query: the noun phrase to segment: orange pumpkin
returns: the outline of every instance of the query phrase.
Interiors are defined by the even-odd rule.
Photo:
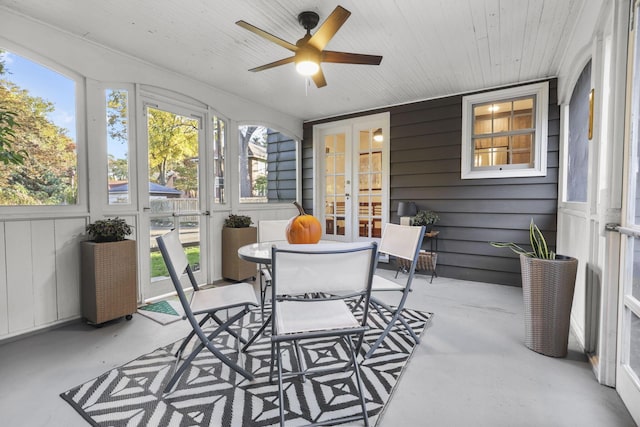
[[[316,243],[320,240],[322,233],[322,228],[318,219],[311,215],[306,214],[304,210],[300,204],[294,201],[294,205],[299,209],[299,215],[292,218],[287,225],[286,232],[287,241],[291,244],[303,244]]]

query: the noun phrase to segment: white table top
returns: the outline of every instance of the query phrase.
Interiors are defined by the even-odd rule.
[[[282,241],[272,241],[255,243],[243,246],[238,249],[238,256],[244,260],[261,264],[271,264],[271,249],[274,244],[282,243],[286,243],[288,242],[285,240]]]
[[[276,244],[289,244],[285,239],[280,241],[271,241],[254,243],[243,246],[238,249],[238,255],[241,259],[260,264],[271,264],[272,246]],[[341,243],[338,241],[320,240],[319,243]]]

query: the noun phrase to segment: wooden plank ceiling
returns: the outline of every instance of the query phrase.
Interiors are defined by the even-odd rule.
[[[557,75],[576,18],[587,0],[356,0],[328,1],[308,0],[178,1],[136,0],[83,1],[71,0],[0,0],[0,13],[7,8],[94,42],[131,55],[305,120],[311,120],[349,112],[437,97],[548,77]],[[258,73],[250,73],[248,69],[290,56],[288,51],[237,26],[235,22],[242,19],[293,44],[305,34],[297,19],[298,12],[308,10],[318,12],[321,23],[339,3],[353,13],[326,48],[331,50],[383,55],[381,66],[323,64],[328,86],[318,89],[296,73],[293,63]]]

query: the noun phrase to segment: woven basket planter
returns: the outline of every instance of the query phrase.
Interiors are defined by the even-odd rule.
[[[549,260],[520,256],[524,305],[525,329],[525,345],[533,351],[552,357],[565,357],[567,353],[570,317],[578,263],[577,259],[558,255],[556,260]]]
[[[137,266],[136,243],[133,239],[114,242],[102,243],[87,241],[81,243],[82,252],[81,295],[83,316],[91,323],[98,324],[124,316],[130,321],[131,315],[137,311]]]
[[[434,271],[436,267],[437,261],[437,253],[434,252],[420,251],[416,265],[416,271]],[[408,270],[411,264],[411,261],[401,258],[397,258],[398,267],[403,269]]]

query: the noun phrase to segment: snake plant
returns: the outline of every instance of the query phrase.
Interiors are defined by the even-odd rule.
[[[502,247],[511,249],[515,253],[524,255],[528,257],[544,259],[556,259],[556,253],[548,248],[546,241],[541,231],[534,223],[532,218],[529,228],[529,233],[530,243],[532,250],[528,251],[512,242],[488,242],[493,246],[502,248]]]

